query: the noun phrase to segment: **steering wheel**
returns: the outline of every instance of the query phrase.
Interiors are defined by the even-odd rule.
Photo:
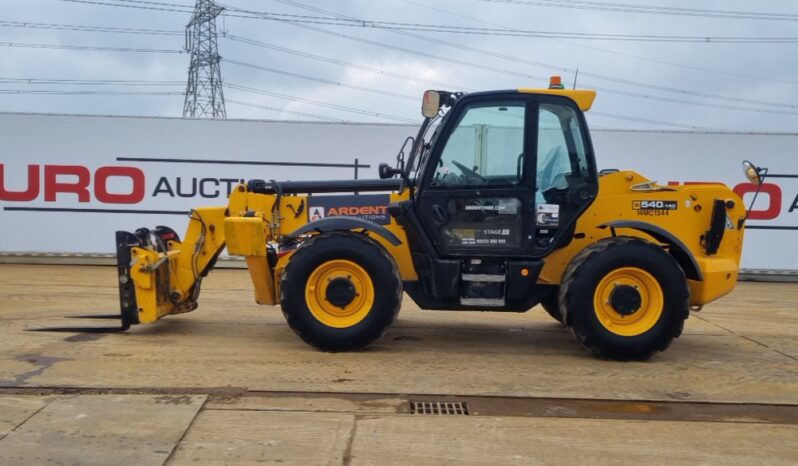
[[[464,175],[480,179],[484,182],[487,182],[488,180],[475,171],[452,159],[452,164],[456,166],[460,170],[461,170]]]

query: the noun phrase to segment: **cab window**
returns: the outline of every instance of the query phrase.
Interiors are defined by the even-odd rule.
[[[536,200],[538,204],[551,201],[546,194],[566,191],[575,178],[590,178],[585,145],[582,136],[578,115],[574,108],[553,104],[541,104],[539,109],[537,159],[537,178]]]
[[[471,105],[462,115],[447,140],[431,182],[431,186],[456,188],[491,185],[519,185],[521,180],[524,139],[525,115],[525,105],[520,102],[503,102]]]

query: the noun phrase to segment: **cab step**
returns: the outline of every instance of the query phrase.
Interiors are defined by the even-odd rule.
[[[505,304],[505,300],[502,298],[460,298],[460,304],[466,306],[493,307],[503,307]]]
[[[506,273],[507,269],[506,260],[474,258],[464,260],[461,266],[460,283],[460,305],[469,307],[492,308],[503,308],[506,304],[506,286],[507,278]]]
[[[465,273],[460,276],[463,281],[474,282],[483,282],[498,283],[502,283],[506,281],[505,275],[485,274]]]

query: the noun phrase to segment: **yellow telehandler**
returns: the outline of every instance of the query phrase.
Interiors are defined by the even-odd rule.
[[[64,331],[117,331],[197,308],[201,283],[223,250],[246,259],[257,304],[280,305],[290,327],[306,342],[324,351],[360,350],[382,336],[397,317],[404,292],[423,309],[525,312],[539,303],[554,318],[569,328],[581,345],[601,358],[639,361],[667,348],[681,332],[688,313],[730,292],[736,284],[747,212],[739,196],[721,184],[662,186],[632,171],[598,170],[584,114],[594,102],[595,91],[563,89],[554,82],[550,88],[466,93],[426,91],[422,104],[423,122],[406,156],[401,150],[395,167],[381,163],[377,180],[284,182],[253,180],[235,187],[225,206],[192,209],[183,240],[169,227],[116,234],[122,327],[113,329],[60,328]],[[389,193],[385,216],[361,215],[363,209],[337,209],[351,215],[327,215],[307,207],[314,197],[328,193]],[[764,170],[745,162],[746,176],[760,184]]]

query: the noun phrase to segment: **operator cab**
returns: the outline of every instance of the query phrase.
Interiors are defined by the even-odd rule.
[[[461,95],[448,94],[445,101],[451,105],[422,154],[415,180],[416,208],[426,232],[433,238],[437,252],[443,255],[470,255],[474,253],[502,256],[512,255],[541,257],[569,242],[576,219],[598,193],[598,181],[591,142],[580,104],[569,93],[589,91],[560,91],[554,94],[549,89],[489,92]],[[425,103],[437,100],[429,96],[425,95]]]
[[[381,169],[384,175],[399,174],[413,189],[413,198],[392,207],[391,213],[404,228],[413,246],[413,260],[420,277],[420,283],[405,283],[405,289],[421,307],[440,309],[498,309],[525,311],[556,290],[552,287],[534,287],[545,256],[569,243],[573,237],[576,221],[597,195],[598,179],[593,150],[583,112],[591,107],[595,92],[563,89],[555,85],[550,89],[526,89],[463,94],[427,90],[422,105],[424,120],[406,165],[402,162],[397,169]],[[433,126],[435,131],[427,141],[424,136]]]

